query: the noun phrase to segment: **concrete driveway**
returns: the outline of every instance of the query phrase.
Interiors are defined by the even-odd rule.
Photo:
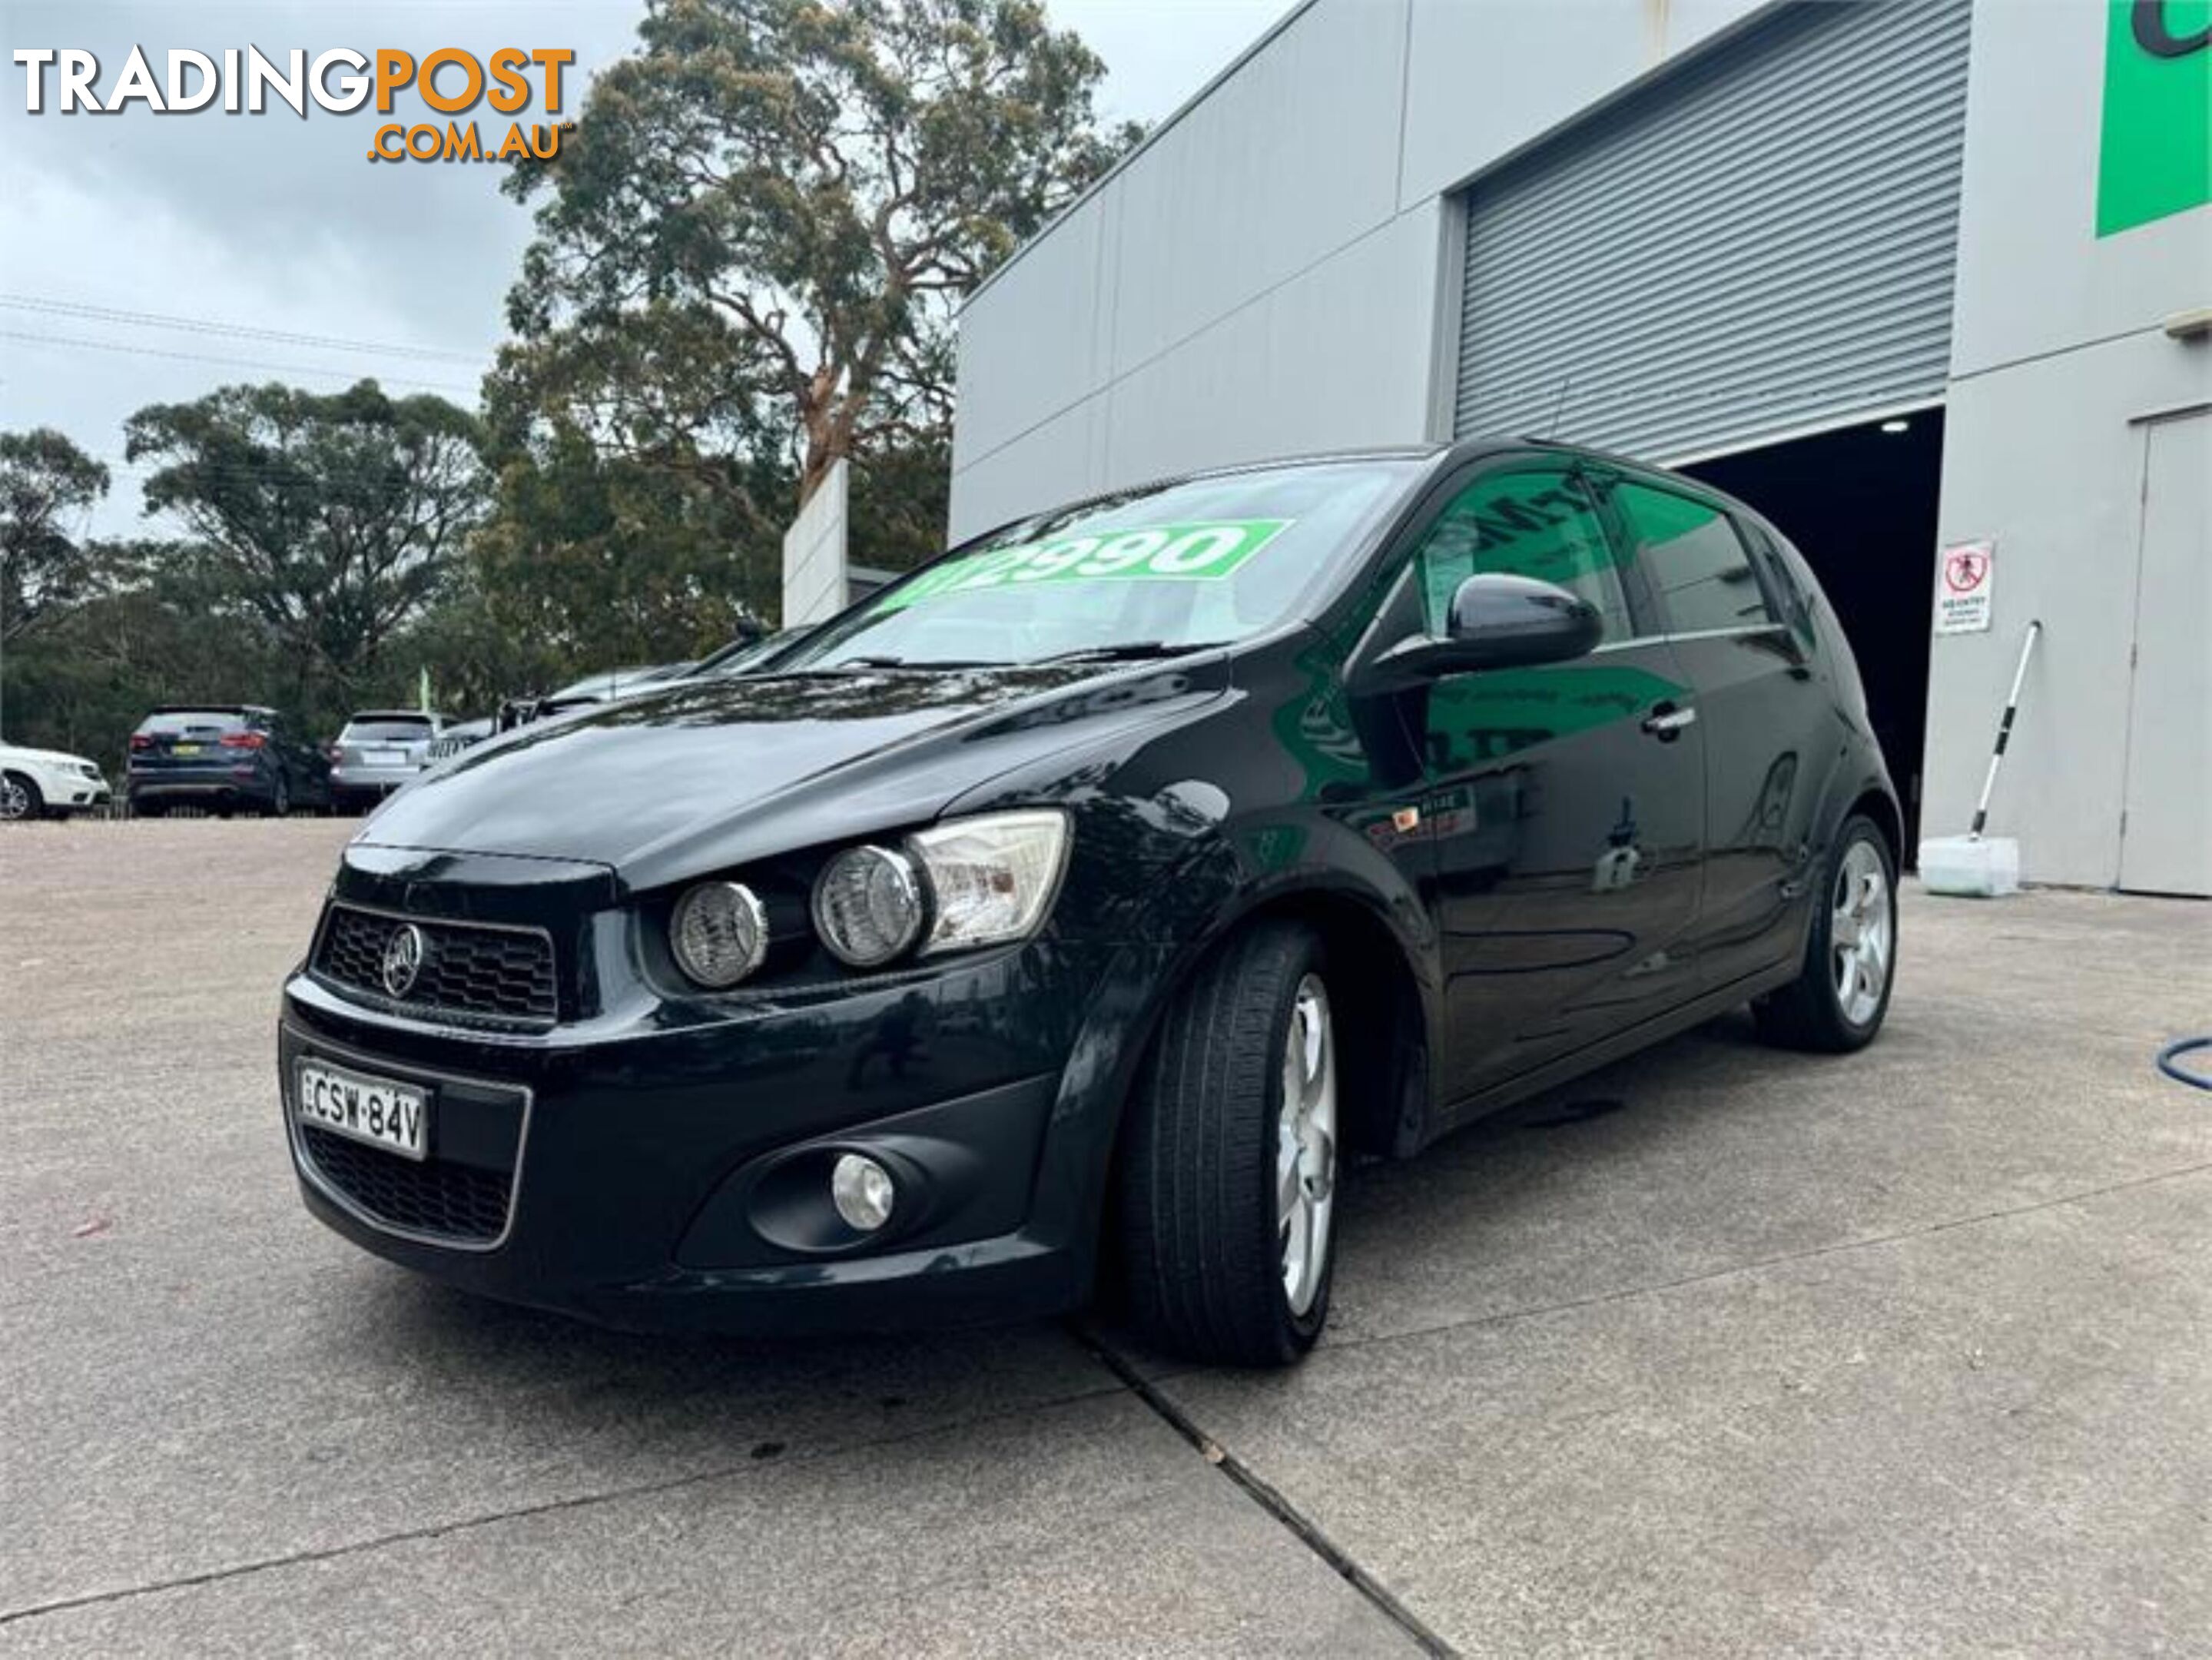
[[[1984,905],[1908,897],[1900,981],[1886,1037],[1863,1057],[1818,1061],[1761,1049],[1744,1019],[1725,1020],[1450,1140],[1419,1164],[1370,1170],[1350,1190],[1331,1337],[1303,1369],[1268,1377],[1178,1370],[1075,1327],[787,1347],[621,1337],[463,1298],[361,1256],[298,1207],[280,1136],[271,1054],[276,983],[303,944],[347,824],[304,821],[19,826],[0,835],[0,1653],[1395,1653],[2202,1652],[2212,1627],[2212,1098],[2157,1078],[2149,1055],[2162,1037],[2212,1027],[2212,908],[2055,892]]]

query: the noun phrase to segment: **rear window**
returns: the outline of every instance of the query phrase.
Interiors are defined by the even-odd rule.
[[[404,742],[422,740],[431,735],[432,724],[428,717],[376,716],[350,720],[341,734],[341,741],[381,742]]]
[[[245,729],[248,724],[245,716],[236,710],[222,711],[175,711],[149,714],[137,729],[140,734],[175,736],[193,733],[220,734]]]

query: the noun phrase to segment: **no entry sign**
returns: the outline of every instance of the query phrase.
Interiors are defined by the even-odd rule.
[[[1942,550],[1934,629],[1938,635],[1987,630],[1990,627],[1995,565],[1995,544],[1985,540],[1954,545]]]

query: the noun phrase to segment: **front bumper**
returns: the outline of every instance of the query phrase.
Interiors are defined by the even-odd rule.
[[[454,1031],[363,1008],[306,972],[289,982],[277,1048],[288,1137],[306,1204],[320,1219],[364,1249],[472,1292],[625,1327],[763,1332],[953,1324],[1039,1316],[1077,1305],[1088,1293],[1097,1193],[1085,1184],[1039,1178],[1050,1130],[1070,1100],[1063,1085],[1075,1021],[1053,954],[1033,946],[829,997],[759,1000],[714,1021],[666,1030],[648,1018],[591,1019],[531,1037]],[[429,1157],[421,1164],[305,1129],[292,1116],[298,1064],[307,1059],[422,1088],[430,1098]],[[847,1237],[827,1207],[827,1170],[842,1151],[866,1152],[898,1176],[900,1202],[882,1236]]]

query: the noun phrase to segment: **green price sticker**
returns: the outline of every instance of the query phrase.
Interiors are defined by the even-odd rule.
[[[1231,575],[1294,522],[1286,519],[1152,525],[1112,529],[993,549],[943,562],[886,597],[881,609],[893,611],[957,594],[1062,583],[1132,581],[1216,581]]]

